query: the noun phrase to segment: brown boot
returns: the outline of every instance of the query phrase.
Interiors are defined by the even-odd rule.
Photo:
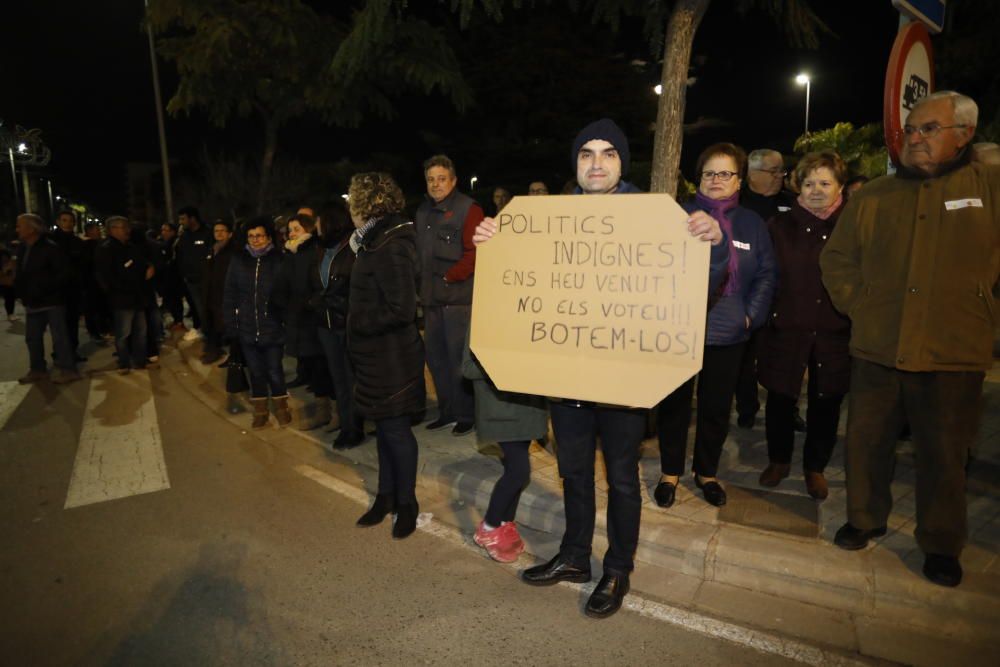
[[[828,484],[823,474],[819,472],[804,471],[804,477],[808,493],[813,498],[819,500],[825,500],[828,496]]]
[[[260,429],[266,427],[269,421],[268,402],[268,398],[250,398],[253,409],[253,414],[252,429]]]
[[[769,463],[766,469],[759,475],[759,485],[766,487],[775,487],[784,479],[789,475],[791,465],[787,464]]]
[[[281,397],[276,397],[272,398],[274,405],[274,414],[279,426],[287,426],[292,420],[292,416],[288,404],[288,395]]]

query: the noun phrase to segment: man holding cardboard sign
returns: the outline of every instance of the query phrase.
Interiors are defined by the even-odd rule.
[[[722,281],[729,254],[719,223],[701,211],[688,217],[667,195],[646,195],[626,200],[553,197],[513,200],[499,220],[487,218],[477,228],[473,240],[477,245],[498,234],[498,241],[480,255],[481,280],[477,283],[473,310],[472,349],[500,388],[562,397],[549,407],[558,448],[558,467],[563,481],[566,527],[559,553],[549,562],[523,571],[522,580],[533,585],[549,585],[564,581],[585,582],[591,579],[590,558],[595,519],[594,458],[599,436],[607,470],[608,492],[607,527],[609,547],[604,559],[604,574],[587,603],[586,614],[599,619],[616,613],[627,593],[639,531],[641,500],[638,471],[639,450],[646,424],[646,411],[628,406],[650,406],[699,370],[707,295]],[[584,127],[572,145],[571,159],[577,174],[577,194],[624,194],[640,191],[622,178],[629,166],[629,145],[620,127],[606,118]],[[688,286],[681,277],[698,284],[700,313],[683,299]],[[682,220],[688,229],[678,237],[654,237],[656,231],[683,229]],[[652,368],[653,375],[674,374],[660,385],[642,373]],[[521,289],[524,295],[511,301],[511,288]],[[528,378],[531,386],[505,386]],[[527,206],[539,215],[516,215]],[[501,318],[480,318],[499,312]]]

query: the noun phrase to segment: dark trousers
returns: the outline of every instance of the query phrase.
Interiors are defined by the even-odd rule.
[[[757,344],[759,329],[754,331],[745,346],[741,362],[735,393],[736,408],[738,416],[754,416],[760,409],[757,374]]]
[[[285,383],[282,361],[284,354],[283,345],[261,345],[243,342],[242,347],[247,368],[249,372],[251,391],[251,398],[287,397],[288,393]]]
[[[739,343],[734,345],[705,347],[701,372],[666,397],[658,406],[658,432],[662,474],[680,477],[684,473],[687,447],[687,435],[690,424],[693,398],[697,379],[697,413],[693,463],[693,472],[701,477],[715,477],[724,442],[728,434],[733,395],[737,381],[745,343]]]
[[[411,419],[409,415],[376,420],[376,441],[379,466],[378,475],[378,494],[394,494],[397,504],[411,504],[416,503],[415,489],[418,453],[417,442],[411,427]]]
[[[504,471],[496,483],[492,492],[485,517],[486,523],[494,527],[498,527],[504,522],[514,521],[521,493],[530,480],[530,464],[529,453],[530,441],[518,441],[500,442],[499,444],[503,452],[502,462]]]
[[[115,342],[119,368],[144,368],[147,360],[147,323],[145,309],[116,309],[112,311],[113,317]]]
[[[803,471],[822,473],[830,460],[836,441],[843,394],[820,396],[817,389],[817,370],[814,358],[809,365],[807,420],[807,429],[803,453]],[[765,427],[770,463],[789,464],[792,458],[794,443],[794,417],[797,398],[769,391],[765,411],[766,423]]]
[[[0,293],[3,297],[5,311],[8,317],[14,313],[16,301],[16,295],[13,286],[0,286]]]
[[[340,425],[343,433],[349,435],[358,435],[363,427],[363,422],[354,407],[353,397],[354,379],[353,369],[350,362],[347,349],[346,331],[329,329],[322,327],[318,327],[317,332],[320,344],[323,349],[330,377],[332,381]]]
[[[426,360],[435,385],[441,417],[454,419],[460,422],[473,422],[474,401],[470,383],[463,378],[461,370],[463,349],[470,324],[471,306],[430,306],[424,308]]]
[[[66,327],[69,344],[74,356],[74,361],[79,345],[79,334],[80,318],[83,311],[83,294],[78,290],[67,295],[65,309],[66,307]]]
[[[160,341],[163,336],[163,325],[162,314],[154,302],[152,305],[146,307],[145,312],[147,327],[147,357],[159,356]]]
[[[174,323],[178,322],[183,323],[183,296],[185,291],[185,287],[179,278],[168,278],[161,287],[160,292],[164,308],[169,312]]]
[[[641,512],[641,499],[638,469],[641,442],[645,431],[646,413],[640,410],[585,405],[580,407],[553,401],[550,411],[557,448],[557,463],[563,486],[566,526],[559,553],[568,561],[581,567],[589,567],[596,511],[594,470],[596,444],[599,436],[604,458],[608,483],[607,532],[609,547],[603,562],[605,572],[628,574],[634,567],[634,556],[638,541]]]
[[[891,485],[894,469],[896,440],[904,420],[910,423],[916,466],[916,541],[924,553],[959,556],[967,539],[966,484],[965,465],[978,428],[981,411],[984,372],[907,372],[854,358],[852,366],[846,445],[846,473],[848,520],[855,527],[868,530],[886,525],[892,504]]]
[[[111,313],[104,292],[96,285],[90,285],[85,293],[84,317],[87,330],[92,338],[97,339],[110,332],[113,327]]]
[[[206,314],[202,291],[201,283],[196,283],[185,280],[184,283],[186,290],[186,296],[192,312],[192,324],[194,329],[200,329],[205,319]]]
[[[55,365],[64,370],[75,371],[76,367],[75,356],[70,348],[69,338],[66,330],[65,307],[60,305],[34,312],[26,312],[25,338],[29,353],[30,367],[32,371],[47,371],[43,338],[46,327],[49,328],[53,344],[53,356]]]

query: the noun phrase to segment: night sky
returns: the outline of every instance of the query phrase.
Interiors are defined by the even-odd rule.
[[[54,157],[47,170],[59,192],[90,202],[104,214],[123,209],[126,161],[155,162],[159,160],[147,41],[140,27],[143,0],[98,0],[83,2],[36,0],[16,4],[18,15],[5,18],[5,37],[0,45],[4,87],[0,116],[6,123],[41,128]],[[880,121],[885,67],[899,19],[889,0],[846,0],[812,3],[837,36],[824,36],[818,51],[793,49],[773,22],[759,11],[742,18],[729,12],[730,2],[714,0],[698,33],[694,49],[694,85],[689,89],[687,120],[710,116],[726,124],[687,136],[681,165],[689,171],[698,151],[712,141],[731,140],[749,149],[768,145],[788,153],[803,124],[804,90],[793,82],[796,72],[807,71],[813,76],[810,127],[817,130],[843,120],[858,124]],[[521,38],[520,28],[542,30],[550,23],[560,44],[546,46],[585,54],[592,43],[597,58],[646,59],[652,61],[636,78],[646,78],[629,101],[586,85],[590,63],[563,63],[557,81],[565,81],[564,104],[616,118],[619,105],[648,106],[649,121],[655,116],[656,97],[650,92],[659,70],[634,27],[628,25],[616,36],[580,17],[543,7],[510,14],[504,26],[478,25],[462,34],[465,45],[495,44],[496,60],[481,56],[462,65],[478,71],[477,108],[460,117],[438,95],[403,97],[403,113],[392,122],[374,121],[352,130],[338,130],[307,120],[282,133],[279,158],[307,162],[365,161],[373,153],[395,154],[413,169],[396,177],[410,190],[420,189],[420,161],[437,150],[452,150],[464,183],[471,173],[480,174],[480,185],[509,181],[515,192],[525,191],[529,171],[549,181],[550,189],[570,175],[566,150],[577,128],[570,119],[549,138],[559,150],[526,158],[504,152],[504,141],[487,142],[473,130],[492,119],[489,99],[505,93],[504,48],[530,54],[538,43]],[[223,131],[198,115],[168,120],[167,131],[172,161],[189,170],[201,151],[245,152],[253,160],[260,152],[260,132],[251,121],[236,121]],[[642,127],[627,126],[637,159],[647,159],[652,135]],[[161,82],[167,99],[177,85],[173,65],[161,61]],[[536,68],[546,68],[550,61],[544,55],[534,60]],[[482,72],[495,62],[498,72]]]

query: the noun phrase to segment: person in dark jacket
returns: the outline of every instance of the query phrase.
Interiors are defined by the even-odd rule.
[[[841,402],[850,385],[850,320],[835,310],[822,283],[819,256],[835,226],[844,202],[843,192],[847,169],[842,159],[833,151],[807,154],[795,167],[794,177],[801,193],[789,212],[778,214],[769,224],[774,247],[778,274],[777,286],[767,325],[760,332],[759,378],[767,390],[766,424],[769,464],[759,477],[759,484],[773,488],[789,474],[794,441],[792,409],[800,394],[803,377],[808,368],[808,393],[807,426],[803,463],[803,473],[809,496],[821,500],[828,496],[828,486],[823,474],[836,442]]]
[[[470,323],[475,261],[475,248],[471,241],[476,225],[484,218],[482,207],[470,197],[457,190],[457,177],[454,165],[446,155],[436,155],[424,162],[424,174],[427,185],[427,196],[416,212],[415,222],[422,268],[420,300],[423,307],[428,366],[437,393],[439,416],[425,427],[433,431],[452,427],[452,433],[457,436],[468,434],[474,427],[472,391],[462,375],[462,350]]]
[[[397,515],[391,532],[394,538],[405,538],[415,530],[419,508],[415,493],[417,462],[417,442],[411,427],[411,417],[425,408],[424,345],[417,327],[417,295],[420,267],[413,224],[399,215],[405,204],[402,192],[389,174],[372,172],[357,174],[352,178],[349,190],[349,206],[356,230],[349,241],[357,256],[352,270],[348,309],[348,347],[355,374],[355,405],[364,417],[375,422],[379,467],[378,492],[371,507],[357,522],[361,527],[379,524],[391,511]]]
[[[563,486],[566,526],[558,554],[546,563],[524,570],[520,576],[526,583],[539,586],[550,585],[563,581],[585,582],[591,579],[590,561],[595,517],[594,472],[598,436],[607,472],[608,492],[607,520],[609,545],[603,561],[604,573],[585,606],[587,616],[605,619],[619,610],[628,591],[638,542],[642,500],[638,469],[641,443],[646,429],[647,411],[616,405],[601,405],[575,400],[553,400],[549,404],[554,435],[558,444],[557,459]],[[627,173],[630,157],[629,145],[623,131],[611,119],[600,119],[582,129],[573,143],[570,156],[577,175],[575,194],[624,194],[640,192],[638,188],[621,178]],[[709,275],[709,294],[719,287],[730,255],[720,224],[704,211],[693,211],[687,221],[687,228],[692,237],[712,244]],[[483,243],[496,232],[496,221],[489,218],[476,228],[473,243]]]
[[[52,380],[56,383],[65,383],[80,379],[70,345],[65,321],[65,293],[67,284],[71,277],[68,259],[56,243],[44,235],[46,226],[42,218],[34,214],[22,214],[16,218],[16,232],[21,243],[17,257],[14,288],[26,311],[25,338],[29,353],[30,371],[18,380],[21,384],[34,383],[48,378],[43,338],[46,327],[50,329],[54,351],[54,363],[60,371]]]
[[[225,354],[224,344],[225,330],[223,303],[226,277],[230,263],[237,250],[232,240],[233,234],[231,221],[219,219],[213,224],[213,235],[215,242],[207,261],[207,265],[204,275],[202,300],[205,306],[205,318],[203,323],[204,349],[201,359],[202,363],[209,364],[216,362]]]
[[[156,289],[162,300],[163,306],[171,316],[172,322],[169,330],[183,332],[187,330],[183,320],[184,312],[183,300],[185,292],[185,287],[177,267],[177,247],[179,243],[178,228],[177,224],[169,222],[161,225],[159,238],[157,242],[157,250],[161,267],[155,279]]]
[[[13,251],[4,244],[0,242],[0,293],[3,297],[5,310],[8,322],[16,322],[19,318],[15,315],[16,293],[14,289],[14,283],[16,272],[16,256]]]
[[[83,308],[83,289],[85,272],[88,265],[85,242],[77,234],[77,214],[71,210],[60,211],[56,219],[56,228],[49,235],[61,248],[69,261],[71,275],[66,290],[66,315],[67,331],[71,347],[78,362],[86,360],[79,354],[79,323]]]
[[[314,265],[309,273],[311,305],[317,316],[317,336],[324,355],[335,394],[340,431],[333,444],[334,449],[348,449],[361,444],[365,439],[362,419],[355,408],[353,395],[354,387],[354,374],[347,348],[347,322],[351,277],[356,255],[349,242],[353,229],[347,213],[337,216],[333,210],[328,210],[317,227],[324,252],[316,256]]]
[[[275,417],[280,426],[286,426],[291,420],[282,362],[285,338],[283,315],[273,300],[273,293],[281,267],[281,256],[273,241],[275,233],[273,220],[268,216],[259,216],[248,221],[245,226],[247,242],[243,251],[233,257],[227,272],[223,297],[223,316],[227,338],[240,343],[249,372],[253,413],[252,427],[259,430],[268,424],[268,396],[273,400]]]
[[[728,433],[733,396],[736,387],[745,345],[752,332],[765,323],[775,284],[775,265],[772,245],[765,222],[755,213],[739,205],[739,189],[747,158],[741,148],[729,143],[719,143],[709,147],[698,157],[697,170],[700,187],[695,200],[685,205],[687,211],[703,210],[719,221],[729,240],[730,250],[726,280],[721,290],[710,303],[703,361],[700,373],[666,397],[658,406],[658,431],[662,476],[653,496],[660,507],[670,507],[674,501],[677,482],[684,471],[693,396],[697,379],[698,403],[693,469],[696,485],[710,504],[720,507],[726,503],[726,492],[715,477],[723,446]]]
[[[177,268],[186,290],[186,294],[192,309],[193,330],[185,334],[185,340],[193,340],[201,337],[199,330],[205,311],[202,295],[202,283],[207,259],[213,245],[212,230],[202,222],[198,208],[187,206],[180,209],[178,216],[179,224],[184,228],[176,247]]]
[[[106,345],[105,337],[111,334],[113,330],[112,319],[106,296],[97,281],[95,270],[95,262],[99,247],[104,241],[102,234],[102,226],[97,222],[87,222],[84,229],[85,238],[86,266],[83,279],[84,287],[84,319],[87,330],[92,340],[101,345]]]
[[[128,374],[133,369],[144,369],[147,362],[147,327],[146,308],[149,296],[147,281],[151,280],[155,271],[143,244],[132,239],[131,223],[124,216],[113,216],[104,221],[109,237],[99,248],[95,264],[95,272],[97,279],[108,299],[112,313],[118,366],[120,374]]]

